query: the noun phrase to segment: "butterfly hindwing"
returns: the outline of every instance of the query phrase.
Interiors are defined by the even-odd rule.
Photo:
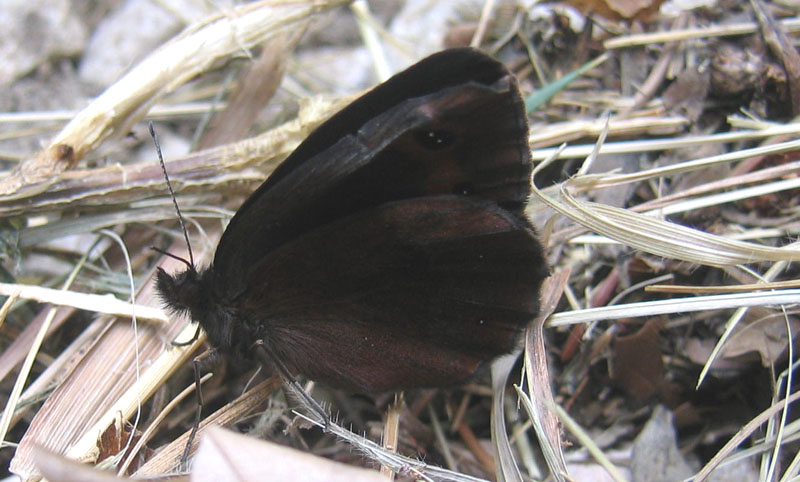
[[[435,386],[459,383],[472,374],[481,362],[513,349],[523,327],[538,312],[538,288],[547,270],[539,247],[527,223],[492,204],[454,195],[390,202],[326,225],[279,247],[254,268],[242,310],[244,317],[263,327],[263,340],[294,370],[322,382],[359,391],[375,391],[406,386]],[[323,356],[327,363],[317,363]]]

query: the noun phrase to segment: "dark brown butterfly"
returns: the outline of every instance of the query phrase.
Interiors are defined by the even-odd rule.
[[[174,277],[159,269],[158,289],[167,306],[177,312],[186,312],[206,331],[210,344],[229,356],[252,358],[253,342],[262,339],[264,348],[290,371],[334,387],[369,393],[406,388],[454,385],[465,381],[485,362],[514,348],[523,327],[537,314],[539,288],[548,271],[539,242],[522,211],[529,194],[530,159],[524,106],[514,76],[500,63],[473,49],[452,49],[428,57],[364,95],[316,129],[242,205],[221,237],[212,266],[200,271],[191,266]]]

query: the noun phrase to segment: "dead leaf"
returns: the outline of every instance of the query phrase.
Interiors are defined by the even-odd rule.
[[[702,339],[693,337],[686,341],[682,354],[688,358],[693,363],[701,367],[705,365],[710,357],[718,340],[711,338],[706,338]],[[747,364],[738,359],[726,358],[717,358],[712,366],[711,373],[728,373],[745,369]]]
[[[790,340],[787,331],[787,324],[781,313],[776,315],[761,319],[755,322],[739,325],[734,333],[725,345],[722,351],[722,358],[737,358],[750,353],[757,353],[760,357],[763,366],[768,367],[774,364],[777,359],[784,353]],[[800,329],[800,321],[792,317],[789,322],[792,335],[797,334]]]
[[[709,91],[710,81],[710,72],[706,69],[702,71],[695,68],[690,68],[684,70],[670,86],[666,90],[663,95],[663,99],[666,107],[672,112],[684,114],[694,122],[698,120],[706,105],[705,101]]]
[[[119,482],[125,480],[108,471],[104,471],[57,454],[40,446],[35,446],[32,450],[33,459],[36,467],[41,473],[46,480],[53,482]],[[169,480],[177,482],[184,480],[184,478],[177,477]]]
[[[645,21],[658,11],[664,0],[569,0],[566,2],[586,14],[596,14],[611,20],[634,20]]]
[[[649,321],[639,331],[631,335],[617,337],[612,345],[611,366],[611,377],[614,382],[640,403],[645,401],[656,393],[663,382],[663,364],[661,351],[658,343],[660,327],[660,323],[655,321]]]
[[[211,481],[215,482],[234,481],[240,482],[274,480],[302,480],[306,482],[386,482],[386,478],[376,471],[346,465],[273,443],[237,434],[217,427],[212,427],[202,442],[194,462],[190,480],[194,482]]]

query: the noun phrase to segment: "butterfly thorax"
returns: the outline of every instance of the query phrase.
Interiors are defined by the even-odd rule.
[[[161,298],[168,309],[177,314],[185,314],[198,323],[206,333],[209,344],[224,354],[246,358],[251,344],[258,338],[258,334],[247,333],[249,324],[243,321],[232,303],[226,302],[225,297],[214,288],[212,269],[198,271],[194,267],[172,276],[159,267],[157,275],[157,288]]]

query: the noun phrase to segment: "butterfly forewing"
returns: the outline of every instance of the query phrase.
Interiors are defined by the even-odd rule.
[[[522,206],[528,195],[530,161],[527,144],[527,127],[521,100],[513,77],[502,65],[473,50],[459,49],[445,52],[423,61],[381,85],[331,118],[308,138],[243,205],[232,220],[221,240],[215,256],[214,267],[232,297],[243,290],[241,274],[274,248],[309,230],[339,218],[389,201],[416,197],[457,193],[483,197],[506,206]],[[443,138],[444,144],[431,144],[430,135]],[[353,127],[348,123],[364,120],[362,124]],[[414,96],[398,94],[412,89]]]

